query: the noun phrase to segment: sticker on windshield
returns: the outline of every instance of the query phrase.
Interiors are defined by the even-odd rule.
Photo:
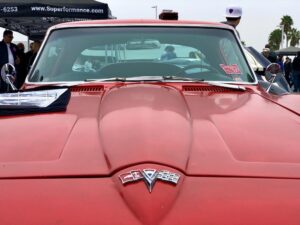
[[[226,74],[231,75],[241,75],[241,72],[237,64],[229,65],[220,64],[220,66],[224,71]]]

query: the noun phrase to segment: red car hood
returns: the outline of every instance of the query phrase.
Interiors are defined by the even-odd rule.
[[[74,92],[68,107],[67,112],[36,115],[0,118],[0,134],[1,138],[0,147],[0,177],[38,177],[61,176],[109,176],[123,169],[145,163],[167,167],[186,175],[197,176],[230,176],[300,178],[300,153],[299,148],[300,124],[299,116],[283,107],[264,98],[249,89],[245,92],[235,91],[229,91],[225,89],[205,86],[189,87],[148,84],[131,84],[98,91]]]

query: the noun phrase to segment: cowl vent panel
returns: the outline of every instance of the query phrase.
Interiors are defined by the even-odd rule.
[[[188,92],[218,92],[216,93],[225,92],[239,92],[239,90],[237,90],[226,88],[221,87],[207,86],[183,86],[183,91]]]

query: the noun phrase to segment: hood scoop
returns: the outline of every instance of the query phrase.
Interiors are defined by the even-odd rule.
[[[99,131],[101,144],[112,168],[118,168],[135,164],[138,162],[158,162],[166,165],[170,165],[183,169],[186,165],[189,157],[189,153],[192,140],[190,114],[189,110],[184,99],[176,89],[155,85],[141,84],[113,88],[104,94],[101,104],[101,109],[99,117]],[[174,154],[174,149],[181,154]]]

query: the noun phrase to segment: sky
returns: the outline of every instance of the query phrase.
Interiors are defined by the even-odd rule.
[[[269,34],[279,25],[281,17],[284,15],[290,15],[294,21],[294,27],[300,30],[300,0],[103,0],[100,2],[108,3],[113,15],[120,19],[127,19],[131,18],[144,19],[151,19],[155,18],[155,10],[152,6],[158,6],[158,12],[160,12],[164,9],[171,9],[179,13],[179,19],[191,20],[212,21],[218,22],[226,20],[224,16],[226,7],[230,5],[237,5],[242,7],[243,13],[240,25],[237,28],[241,36],[241,40],[245,41],[247,46],[252,46],[261,51],[264,46],[268,41]]]
[[[261,51],[264,46],[268,41],[268,37],[271,31],[273,31],[280,22],[281,17],[285,15],[290,15],[294,21],[294,27],[300,30],[300,0],[100,0],[100,1],[108,4],[112,12],[113,16],[115,16],[119,19],[155,19],[155,9],[151,7],[156,5],[158,9],[158,13],[165,9],[170,9],[179,13],[179,19],[189,20],[212,21],[218,22],[226,20],[224,16],[226,7],[229,5],[237,5],[242,7],[243,13],[240,25],[237,28],[243,41],[245,42],[247,46],[252,46]],[[15,42],[21,40],[25,41],[26,37],[22,35],[15,35]]]

